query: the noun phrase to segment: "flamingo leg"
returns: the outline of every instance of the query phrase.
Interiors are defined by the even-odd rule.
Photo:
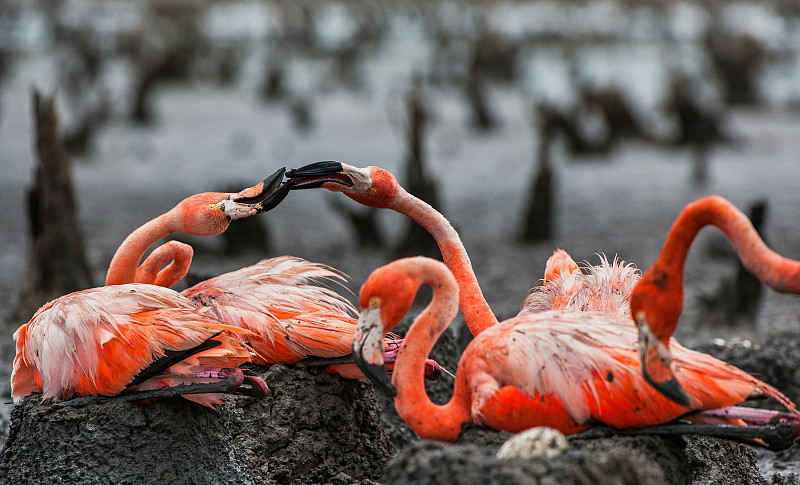
[[[722,408],[711,409],[700,411],[694,414],[701,416],[706,416],[727,419],[739,419],[753,425],[770,425],[785,422],[793,424],[800,431],[800,416],[771,410],[744,406],[730,406]]]
[[[125,392],[116,396],[87,396],[72,399],[52,404],[56,407],[81,407],[94,404],[102,404],[116,399],[126,401],[139,401],[168,398],[191,394],[223,393],[228,394],[240,394],[260,398],[267,394],[268,388],[265,382],[259,377],[245,374],[241,369],[217,369],[196,374],[195,377],[208,378],[222,378],[221,381],[209,383],[182,384],[174,386],[169,386],[153,390]]]
[[[595,439],[621,435],[625,436],[636,435],[680,435],[691,434],[737,440],[744,440],[751,444],[759,444],[772,451],[779,451],[790,448],[800,435],[800,421],[786,419],[770,424],[765,424],[746,426],[723,424],[696,424],[678,420],[667,424],[638,428],[618,429],[602,425],[596,426],[584,432],[568,437],[570,439]]]

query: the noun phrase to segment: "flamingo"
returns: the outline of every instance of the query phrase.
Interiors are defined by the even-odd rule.
[[[500,323],[478,334],[465,350],[458,365],[453,397],[444,406],[431,403],[422,384],[423,362],[439,336],[458,313],[458,282],[442,262],[422,257],[404,258],[374,270],[361,288],[359,298],[361,312],[354,350],[356,361],[377,386],[396,393],[395,406],[399,415],[421,438],[452,442],[458,438],[463,424],[470,422],[515,433],[534,427],[547,426],[568,434],[583,432],[599,422],[620,429],[661,424],[679,417],[701,423],[759,424],[785,423],[792,429],[787,438],[763,442],[766,446],[784,447],[800,434],[800,414],[792,403],[776,389],[711,356],[685,348],[672,340],[674,370],[685,384],[691,405],[684,407],[667,398],[645,381],[639,368],[638,333],[628,313],[627,299],[638,276],[633,266],[604,261],[584,275],[564,251],[558,251],[548,263],[548,280],[530,296],[533,310]],[[383,333],[392,329],[407,313],[420,286],[426,284],[433,288],[433,300],[414,320],[397,359],[391,384],[382,368],[380,346]],[[753,396],[771,396],[785,405],[789,413],[742,408],[741,415],[733,405]]]
[[[218,382],[220,390],[234,392],[247,385],[253,395],[264,395],[268,389],[261,378],[246,375],[237,367],[251,360],[249,349],[240,341],[249,331],[224,322],[210,314],[199,312],[196,303],[172,290],[152,284],[134,282],[138,258],[129,252],[117,251],[105,287],[88,289],[60,297],[39,309],[29,322],[23,325],[15,332],[16,352],[12,373],[12,396],[16,402],[33,393],[42,392],[43,399],[62,400],[77,396],[116,395],[124,390],[143,391],[172,388],[159,395],[190,394],[209,386],[194,386],[191,390],[174,386],[178,384]],[[193,224],[192,206],[202,206],[207,213],[215,213],[196,232],[208,235],[223,232],[230,220],[267,211],[278,204],[288,193],[291,184],[281,185],[284,170],[280,170],[260,184],[237,194],[203,194],[178,207],[176,212],[153,222],[155,226],[174,227],[176,223]],[[164,272],[161,279],[157,273],[152,279],[161,283],[175,278],[174,273],[185,273],[184,259],[177,259]],[[220,402],[220,396],[202,394],[186,397],[211,407]],[[140,231],[134,241],[142,242],[148,231]],[[125,268],[126,258],[133,261],[130,274]],[[172,246],[172,250],[181,251],[180,246]]]
[[[113,396],[125,391],[132,391],[128,397],[164,397],[178,395],[210,407],[221,402],[221,392],[264,396],[268,389],[262,378],[246,375],[237,367],[251,360],[249,351],[234,335],[248,332],[199,313],[193,302],[172,290],[148,284],[127,284],[88,289],[68,294],[48,303],[14,333],[16,351],[11,378],[12,398],[16,404],[32,393],[42,393],[42,399],[60,401],[79,396]]]
[[[674,358],[676,341],[671,337],[677,326],[683,303],[683,268],[691,244],[700,230],[707,225],[717,226],[731,241],[745,268],[766,284],[777,291],[789,293],[800,293],[800,262],[782,257],[767,247],[746,215],[727,200],[719,196],[710,196],[691,203],[685,207],[671,227],[659,256],[643,275],[633,291],[630,301],[631,311],[639,331],[640,343],[641,368],[646,379],[663,394],[679,404],[686,404],[688,397],[684,387],[691,384],[685,382],[681,385]]]
[[[326,366],[324,370],[348,378],[363,378],[363,374],[348,360],[356,327],[356,310],[349,301],[324,285],[345,280],[346,276],[328,266],[289,256],[284,256],[263,260],[256,264],[206,280],[181,292],[183,296],[195,302],[203,313],[231,325],[248,330],[235,335],[253,351],[253,363],[264,366],[280,363],[292,364],[309,357],[338,359],[339,363]],[[169,211],[144,224],[129,235],[116,251],[107,273],[106,286],[137,282],[169,287],[175,284],[187,274],[193,253],[191,246],[173,240],[158,247],[139,265],[147,249],[162,238],[176,232],[202,236],[214,236],[224,232],[231,221],[269,211],[284,199],[294,181],[282,182],[285,169],[281,168],[261,183],[237,193],[202,193],[186,198]],[[441,367],[431,359],[428,364],[428,379],[437,379],[441,374]],[[393,359],[400,342],[391,337],[386,343],[389,361]]]

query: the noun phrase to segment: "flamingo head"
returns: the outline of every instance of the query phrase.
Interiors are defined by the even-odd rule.
[[[544,282],[551,282],[556,280],[563,275],[568,275],[577,271],[580,271],[578,266],[567,252],[561,249],[556,249],[551,257],[547,260],[544,278]]]
[[[391,208],[396,196],[400,191],[400,187],[395,177],[389,171],[376,167],[357,168],[341,162],[333,161],[323,161],[310,164],[300,168],[288,171],[285,176],[294,181],[293,189],[324,188],[333,191],[341,192],[363,205],[379,208]]]
[[[201,236],[213,236],[224,232],[228,227],[231,221],[266,212],[277,206],[288,194],[294,184],[293,180],[283,182],[285,168],[281,168],[263,181],[256,185],[243,190],[238,193],[216,193],[210,192],[198,194],[185,199],[173,209],[181,225],[180,232]]]
[[[630,301],[630,309],[639,333],[639,351],[643,375],[646,381],[665,396],[680,405],[690,406],[689,398],[675,376],[671,368],[672,356],[669,346],[671,337],[677,325],[682,308],[682,272],[665,272],[657,262],[644,274],[633,290]]]
[[[374,386],[389,395],[394,397],[395,391],[385,370],[384,343],[383,336],[398,324],[410,309],[419,286],[411,276],[392,272],[385,266],[375,270],[361,288],[359,298],[361,312],[354,341],[354,361],[366,376],[372,381]]]

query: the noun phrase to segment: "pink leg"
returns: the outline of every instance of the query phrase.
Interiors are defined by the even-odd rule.
[[[90,404],[100,404],[115,399],[119,399],[127,401],[148,401],[168,398],[191,394],[240,394],[255,397],[264,397],[268,391],[266,383],[258,376],[247,375],[240,369],[209,369],[193,375],[193,377],[222,379],[218,382],[204,383],[182,384],[152,390],[124,392],[116,396],[90,396],[77,398],[57,403],[53,406],[66,407],[80,407]]]
[[[740,419],[751,425],[761,426],[770,425],[777,425],[782,423],[786,423],[800,430],[800,416],[771,410],[744,406],[731,406],[727,407],[700,411],[695,415],[702,416],[707,416],[719,418],[736,419]]]
[[[570,437],[570,439],[590,439],[621,435],[666,434],[670,435],[693,434],[738,440],[744,440],[751,444],[761,445],[771,450],[778,451],[789,448],[800,435],[800,417],[786,413],[756,408],[732,406],[718,409],[699,411],[695,415],[719,418],[742,419],[750,425],[745,426],[729,424],[701,424],[687,423],[681,419],[665,424],[640,428],[616,429],[605,426],[599,426]]]

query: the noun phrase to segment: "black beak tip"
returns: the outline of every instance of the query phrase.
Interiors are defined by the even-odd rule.
[[[280,184],[277,189],[276,189],[261,202],[258,205],[258,212],[261,213],[266,212],[271,210],[281,203],[288,195],[294,184],[294,180],[289,180]]]
[[[290,170],[285,174],[288,178],[292,178],[318,176],[330,175],[342,172],[342,163],[337,161],[319,161],[306,165],[302,167]]]
[[[391,382],[391,381],[386,372],[385,366],[381,364],[376,364],[370,363],[362,359],[354,353],[354,360],[356,364],[371,382],[376,390],[390,397],[394,397],[396,395],[396,391]]]
[[[286,172],[286,167],[281,167],[268,177],[264,179],[264,188],[261,193],[264,194],[270,194],[279,188],[280,188],[281,184],[283,181],[283,176]]]
[[[266,178],[264,181],[265,188],[268,187],[274,186],[281,181],[282,181],[283,177],[286,172],[286,167],[282,167]]]
[[[646,369],[643,365],[642,369],[645,380],[660,393],[677,404],[686,407],[690,407],[691,403],[687,394],[680,384],[674,376],[668,380],[663,382],[656,382],[651,378]]]
[[[288,182],[283,182],[283,178],[286,168],[282,167],[262,181],[261,186],[261,190],[256,196],[238,197],[234,198],[235,203],[261,205],[269,202],[277,193],[279,196],[279,203],[288,193],[289,189],[285,189],[287,192],[280,197],[282,186]]]
[[[280,188],[283,182],[283,178],[286,171],[286,167],[282,167],[272,174],[263,180],[263,187],[261,195],[265,195],[272,196],[274,192]]]
[[[396,397],[396,391],[394,387],[387,378],[384,383],[376,385],[375,381],[373,381],[373,386],[377,388],[380,392],[389,397],[392,398]]]

